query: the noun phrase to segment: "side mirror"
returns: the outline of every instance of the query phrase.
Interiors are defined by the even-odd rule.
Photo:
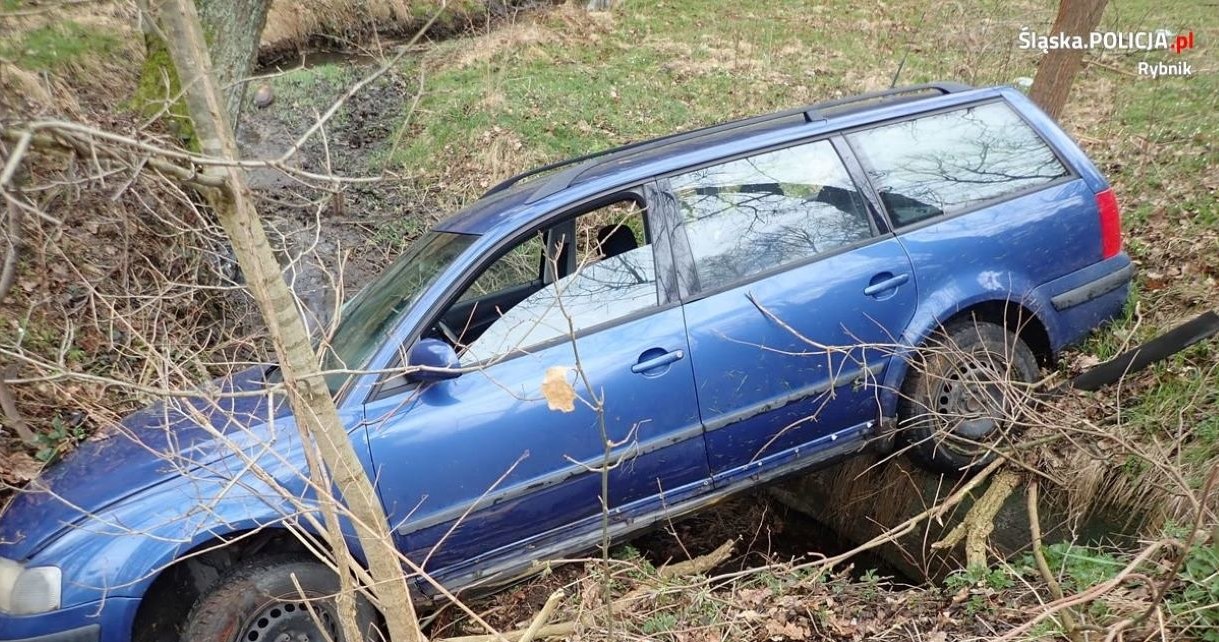
[[[453,379],[460,376],[460,362],[455,351],[451,345],[444,341],[432,338],[423,338],[413,345],[407,356],[407,366],[418,370],[408,373],[407,377],[412,381],[431,382]]]

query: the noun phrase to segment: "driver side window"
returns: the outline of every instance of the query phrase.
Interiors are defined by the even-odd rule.
[[[517,287],[541,286],[545,265],[543,261],[545,246],[544,234],[538,233],[515,247],[488,267],[462,295],[458,301],[467,301],[485,297]]]
[[[658,295],[654,257],[643,205],[632,197],[586,212],[545,229],[517,245],[485,269],[440,318],[430,334],[453,343],[464,366],[522,353],[657,305]]]

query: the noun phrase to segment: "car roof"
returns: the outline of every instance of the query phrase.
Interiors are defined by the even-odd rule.
[[[724,142],[788,128],[797,125],[827,120],[973,89],[965,84],[942,82],[906,86],[832,100],[764,115],[746,118],[638,142],[542,166],[512,177],[492,187],[477,201],[436,226],[436,230],[472,234],[484,233],[511,219],[529,205],[571,187],[580,185],[686,153],[715,146]]]

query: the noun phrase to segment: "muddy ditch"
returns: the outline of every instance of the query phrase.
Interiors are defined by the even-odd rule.
[[[293,154],[287,164],[296,169],[357,179],[378,178],[376,182],[337,182],[319,190],[275,169],[254,169],[247,174],[262,216],[267,222],[292,285],[306,308],[311,326],[326,322],[335,309],[336,282],[349,295],[377,276],[410,240],[453,209],[427,196],[436,191],[414,183],[387,162],[398,140],[398,128],[419,89],[418,78],[403,73],[404,64],[389,70],[346,100],[324,127]],[[436,14],[423,2],[404,14],[400,5],[361,4],[357,11],[337,0],[309,9],[319,15],[285,16],[306,9],[281,3],[272,7],[255,75],[267,77],[248,88],[236,128],[241,154],[248,159],[278,159],[355,83],[375,71],[382,62],[376,51],[393,55],[422,30],[428,28],[406,56],[422,56],[433,43],[456,37],[486,32],[522,14],[554,6],[554,0],[492,0],[462,4]]]
[[[408,181],[382,174],[381,162],[416,86],[401,75],[390,71],[347,100],[319,134],[312,137],[287,162],[295,169],[352,178],[381,177],[376,183],[333,183],[325,189],[313,188],[280,171],[266,168],[252,170],[247,174],[261,213],[278,245],[291,283],[316,322],[329,318],[336,292],[331,276],[340,274],[344,291],[351,293],[375,277],[425,223],[436,216],[431,208],[417,201],[417,192]],[[373,70],[365,64],[345,62],[334,75],[309,77],[306,82],[293,83],[290,75],[267,87],[273,97],[271,104],[259,108],[248,98],[237,129],[238,142],[244,158],[272,159],[281,157],[362,74]]]
[[[308,3],[278,0],[270,7],[258,57],[259,74],[299,65],[346,61],[371,57],[369,44],[380,51],[390,50],[420,35],[423,42],[433,42],[486,31],[521,14],[561,4],[559,0],[473,0],[457,3],[447,3],[416,0],[408,3],[383,0],[324,0]]]

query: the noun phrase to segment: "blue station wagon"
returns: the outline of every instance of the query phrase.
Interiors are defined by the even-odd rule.
[[[389,517],[398,548],[452,591],[503,584],[552,560],[595,547],[602,536],[602,468],[608,463],[608,536],[618,539],[740,491],[865,449],[902,447],[935,470],[964,472],[986,460],[1011,432],[1011,381],[1033,381],[1058,352],[1118,313],[1127,299],[1133,264],[1122,250],[1118,203],[1105,179],[1066,134],[1017,90],[942,84],[898,88],[682,133],[552,165],[509,180],[419,238],[392,267],[345,305],[335,331],[320,346],[339,412]],[[333,593],[337,578],[307,553],[295,531],[313,532],[304,515],[316,511],[293,418],[282,398],[255,393],[276,377],[274,368],[255,368],[227,378],[197,398],[163,402],[123,419],[121,434],[84,444],[15,497],[0,520],[0,639],[48,642],[157,641],[223,642],[316,639],[332,618],[315,619],[297,600],[296,583],[310,596]],[[540,385],[557,368],[582,396],[569,411],[553,410]],[[359,617],[371,624],[376,614],[364,603]],[[417,581],[420,597],[436,595],[432,586]]]

